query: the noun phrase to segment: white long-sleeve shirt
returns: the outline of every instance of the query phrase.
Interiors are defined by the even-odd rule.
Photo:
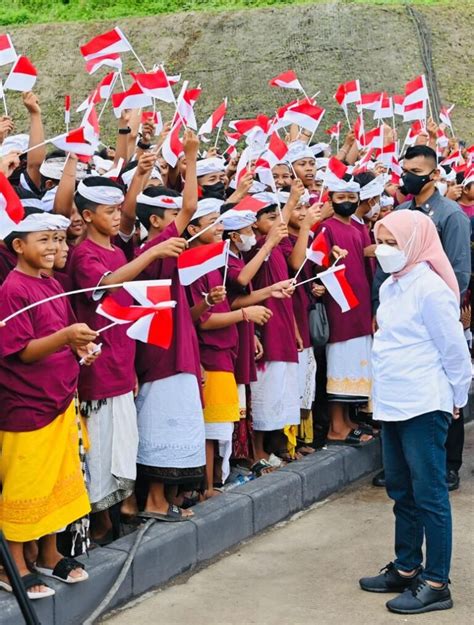
[[[454,407],[466,406],[471,380],[471,359],[461,324],[459,305],[452,291],[440,277],[425,263],[419,263],[407,274],[396,280],[391,276],[384,282],[380,290],[380,305],[377,312],[378,330],[374,337],[372,357],[374,418],[383,421],[403,421],[437,409],[451,413]]]

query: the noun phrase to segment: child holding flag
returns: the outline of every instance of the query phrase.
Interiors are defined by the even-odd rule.
[[[133,494],[135,478],[138,437],[134,392],[136,388],[136,376],[134,368],[135,342],[126,335],[126,326],[116,325],[101,334],[102,357],[88,369],[82,369],[79,380],[79,394],[83,414],[88,417],[87,423],[91,447],[87,455],[88,487],[93,512],[96,512],[92,536],[97,541],[106,541],[112,527],[108,509]],[[173,238],[155,246],[128,263],[124,252],[111,241],[117,235],[126,240],[133,236],[134,220],[121,211],[125,198],[121,187],[107,178],[92,176],[79,183],[75,196],[75,203],[86,224],[87,238],[75,249],[70,268],[70,274],[77,288],[97,287],[96,291],[77,296],[75,300],[76,315],[97,330],[109,324],[108,320],[95,312],[99,302],[107,292],[99,287],[133,280],[155,259],[179,254],[185,243]],[[133,300],[122,288],[110,295],[120,304],[130,306]],[[147,174],[138,170],[135,176]]]
[[[97,333],[84,323],[77,323],[68,300],[60,298],[22,313],[11,320],[0,331],[0,477],[2,488],[0,503],[0,524],[30,599],[38,599],[53,595],[54,590],[45,585],[36,573],[31,573],[24,559],[24,543],[39,539],[36,568],[42,575],[70,583],[85,581],[88,576],[82,564],[72,558],[63,558],[56,548],[56,533],[89,512],[90,508],[79,459],[79,441],[74,398],[76,392],[79,372],[77,357],[85,357],[85,364],[90,364],[98,357],[89,355]],[[34,214],[24,219],[6,239],[6,244],[17,256],[17,266],[8,276],[0,292],[0,315],[2,319],[33,302],[62,293],[62,288],[55,279],[43,273],[52,271],[55,255],[58,249],[57,232],[66,230],[70,221],[60,215]],[[0,587],[11,591],[11,585],[5,577],[0,577]]]

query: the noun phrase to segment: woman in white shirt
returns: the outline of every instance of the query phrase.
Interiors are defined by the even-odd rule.
[[[446,454],[445,445],[449,423],[467,402],[471,378],[471,361],[460,321],[459,292],[455,275],[443,250],[436,228],[431,219],[418,211],[402,210],[392,213],[376,224],[375,235],[377,243],[376,256],[383,270],[391,275],[380,288],[380,306],[377,312],[378,330],[375,334],[372,353],[374,418],[383,422],[382,440],[387,493],[394,500],[395,528],[395,561],[386,566],[378,576],[360,579],[360,588],[372,592],[402,592],[386,604],[390,611],[405,614],[412,614],[451,608],[453,604],[448,584],[452,544],[451,512],[446,479]],[[426,562],[423,570],[422,538],[426,538]]]

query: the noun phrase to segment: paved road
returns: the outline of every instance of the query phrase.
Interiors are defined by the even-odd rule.
[[[388,613],[383,605],[390,596],[365,593],[358,589],[357,581],[360,575],[375,573],[392,558],[393,521],[390,503],[384,490],[372,488],[368,481],[307,511],[242,545],[239,549],[191,576],[181,579],[163,590],[148,594],[144,600],[106,620],[107,625],[135,625],[141,623],[152,623],[158,625],[275,625],[389,625],[408,622],[409,618]],[[474,574],[474,425],[470,425],[467,439],[461,489],[452,495],[454,518],[454,550],[451,577],[455,608],[449,611],[410,617],[418,625],[447,625],[472,623],[473,606],[472,581]]]

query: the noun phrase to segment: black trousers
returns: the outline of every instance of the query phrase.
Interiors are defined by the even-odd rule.
[[[446,443],[447,459],[447,469],[459,471],[461,467],[464,442],[464,422],[463,411],[461,408],[460,413],[460,418],[452,420],[448,430],[448,434]]]

